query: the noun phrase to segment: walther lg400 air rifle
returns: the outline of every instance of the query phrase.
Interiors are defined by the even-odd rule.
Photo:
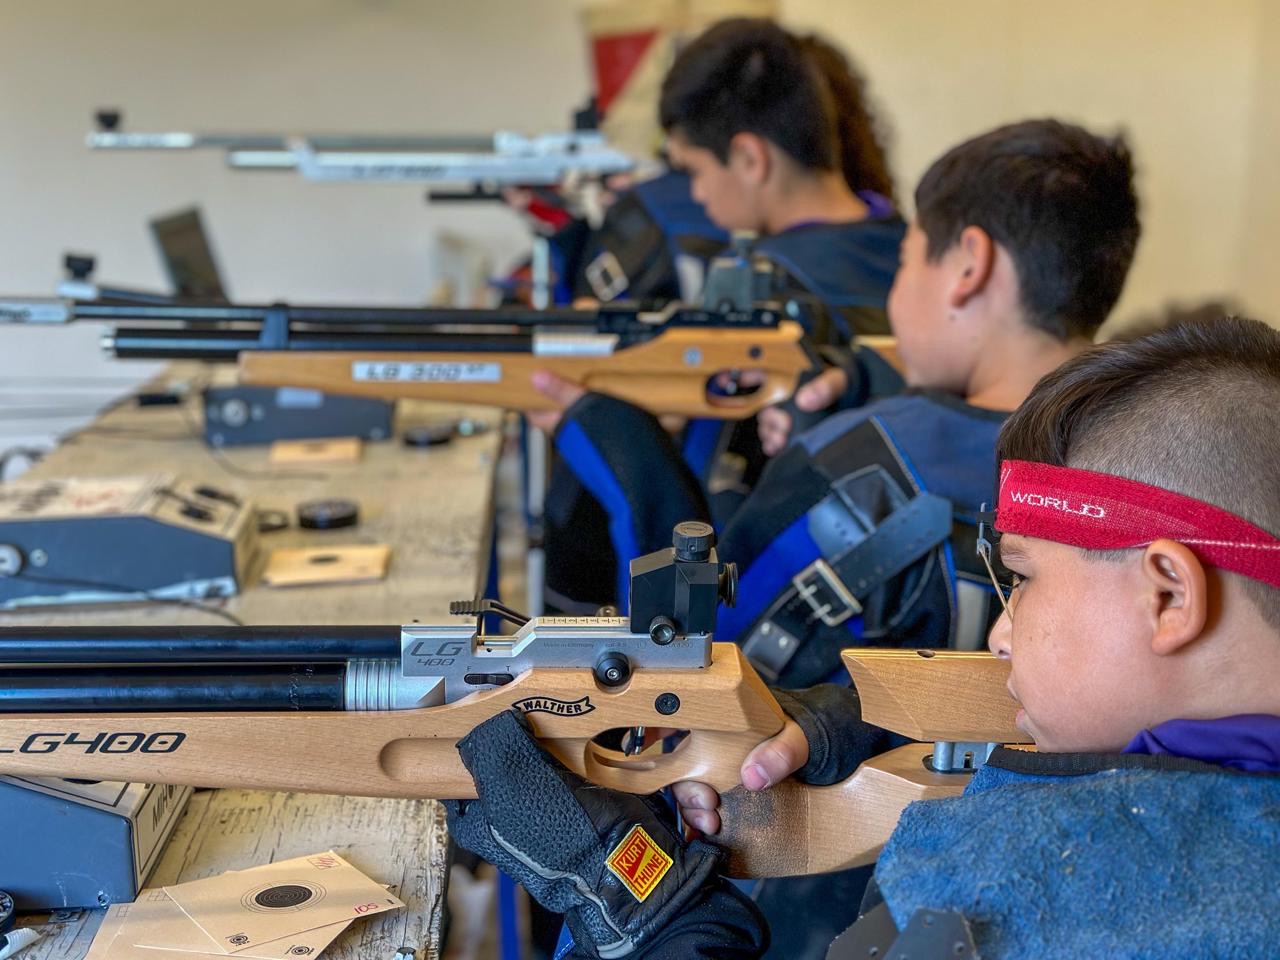
[[[471,626],[9,629],[0,633],[0,773],[392,797],[465,798],[476,794],[454,746],[473,727],[502,710],[521,709],[544,745],[568,767],[606,787],[648,793],[680,780],[706,781],[724,794],[724,834],[736,875],[764,876],[822,872],[873,860],[908,801],[957,793],[993,743],[1019,741],[1004,663],[977,653],[856,650],[844,653],[869,720],[915,739],[945,741],[907,745],[866,763],[847,782],[823,788],[788,783],[754,796],[736,785],[745,753],[782,727],[785,715],[735,645],[711,641],[718,601],[732,601],[736,572],[717,558],[710,526],[684,523],[675,529],[675,547],[634,560],[631,570],[631,617],[522,618],[492,600],[454,604],[454,612],[477,616],[497,612],[520,625],[512,636],[485,635]],[[662,728],[664,746],[644,746],[643,728]],[[618,750],[597,742],[611,732]]]
[[[238,360],[240,382],[249,385],[310,388],[332,393],[389,399],[416,398],[500,406],[526,412],[550,409],[555,405],[531,385],[531,374],[540,368],[660,414],[739,419],[787,399],[816,361],[798,320],[807,306],[798,299],[777,300],[775,274],[766,266],[739,256],[722,258],[709,274],[702,304],[674,304],[656,312],[623,301],[584,310],[320,307],[187,303],[153,304],[0,297],[0,321],[47,324],[91,319],[118,323],[104,341],[117,358]],[[763,381],[753,390],[730,395],[707,389],[717,373],[747,369],[761,371]],[[892,358],[892,338],[877,338],[873,346]]]

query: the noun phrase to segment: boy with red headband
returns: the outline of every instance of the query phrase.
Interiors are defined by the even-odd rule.
[[[859,922],[846,944],[865,937],[886,955],[893,928],[870,929],[887,918],[904,928],[923,910],[945,911],[935,922],[962,923],[983,960],[1022,957],[1250,958],[1271,955],[1280,932],[1280,622],[1280,526],[1280,334],[1254,321],[1226,320],[1173,329],[1083,354],[1044,379],[1000,433],[1001,478],[995,520],[1001,560],[1013,575],[1010,597],[989,638],[992,651],[1011,661],[1010,689],[1022,705],[1018,723],[1036,739],[1040,753],[997,749],[961,798],[912,804],[883,852],[864,908],[878,913]],[[758,957],[768,944],[767,930],[745,900],[715,875],[716,853],[704,840],[684,844],[645,801],[584,784],[546,760],[512,714],[484,724],[460,745],[482,800],[450,812],[460,843],[482,847],[544,897],[566,907],[580,957]],[[603,865],[613,838],[640,823],[673,861],[643,902],[631,901]],[[807,732],[811,747],[858,762],[853,716],[823,714]],[[529,829],[528,792],[500,789],[510,779],[537,786],[541,810],[556,810],[554,840],[542,841]],[[705,828],[714,828],[712,809],[699,809]]]

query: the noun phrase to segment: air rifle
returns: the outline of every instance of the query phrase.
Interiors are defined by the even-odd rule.
[[[784,713],[736,646],[711,639],[718,602],[732,602],[737,571],[717,558],[709,525],[678,525],[673,547],[632,561],[630,617],[521,617],[493,600],[454,604],[453,612],[477,616],[474,626],[158,628],[16,628],[0,631],[0,774],[68,777],[386,797],[467,798],[475,788],[455,749],[458,739],[499,710],[521,709],[545,747],[571,769],[603,786],[646,794],[682,779],[707,782],[724,794],[724,835],[736,875],[771,876],[824,871],[873,860],[907,802],[958,793],[992,741],[1018,741],[1004,663],[982,654],[871,650],[844,654],[863,699],[864,718],[912,737],[948,739],[952,744],[912,744],[866,762],[847,782],[824,788],[788,783],[751,795],[738,785],[740,763],[753,746],[782,729]],[[511,636],[485,635],[479,620],[494,612],[519,624]],[[665,743],[644,747],[643,728],[663,728]]]
[[[799,299],[778,299],[772,269],[737,256],[721,258],[709,274],[702,304],[674,303],[657,312],[621,300],[591,309],[537,310],[528,309],[400,308],[183,303],[153,304],[28,298],[0,300],[0,321],[59,324],[75,320],[115,321],[118,325],[103,339],[108,351],[118,358],[238,361],[241,384],[318,389],[329,393],[389,399],[415,398],[499,406],[526,412],[554,409],[554,403],[531,386],[531,373],[541,368],[656,413],[738,420],[791,397],[801,377],[817,363],[798,320],[807,308]],[[764,381],[753,391],[726,396],[707,389],[716,373],[746,369],[761,370]]]

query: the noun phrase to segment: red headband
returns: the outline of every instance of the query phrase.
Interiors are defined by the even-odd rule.
[[[1087,549],[1101,550],[1145,547],[1159,538],[1168,538],[1189,546],[1204,562],[1280,588],[1280,539],[1237,516],[1210,504],[1136,481],[1097,472],[1024,461],[1005,461],[1002,466],[995,526],[1000,532],[1029,536]]]

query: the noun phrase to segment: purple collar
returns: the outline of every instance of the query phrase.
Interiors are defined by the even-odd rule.
[[[1139,733],[1124,749],[1123,753],[1146,754],[1165,754],[1198,760],[1229,768],[1253,772],[1280,773],[1280,717],[1254,714],[1207,720],[1171,720]]]
[[[826,226],[836,224],[842,225],[851,222],[867,222],[887,219],[896,215],[895,209],[891,201],[877,192],[869,190],[856,191],[856,196],[864,202],[868,209],[868,214],[864,221],[833,221],[814,219],[794,223],[781,232],[785,233],[815,226]]]

